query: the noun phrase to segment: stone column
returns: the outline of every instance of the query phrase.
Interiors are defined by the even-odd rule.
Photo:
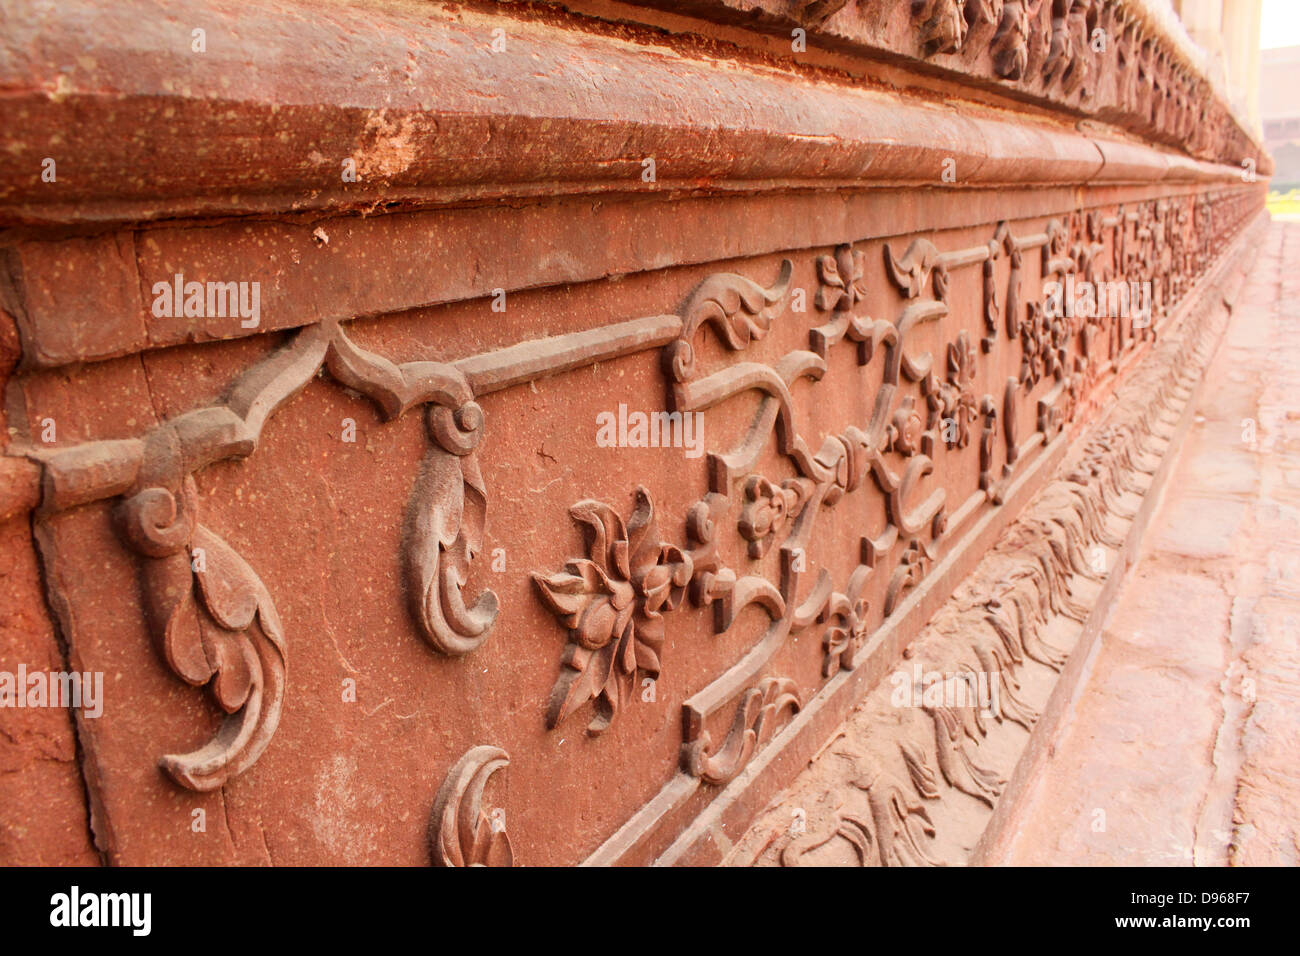
[[[1223,38],[1227,55],[1229,95],[1234,105],[1241,109],[1253,131],[1259,136],[1262,130],[1259,107],[1260,59],[1260,34],[1262,11],[1262,0],[1223,0]]]

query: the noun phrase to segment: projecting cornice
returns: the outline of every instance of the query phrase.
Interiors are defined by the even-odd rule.
[[[819,53],[839,54],[835,67],[866,78],[882,72],[887,64],[1056,110],[1094,118],[1197,157],[1235,163],[1260,144],[1227,101],[1226,93],[1207,71],[1209,57],[1192,41],[1166,0],[687,0],[649,0],[631,5],[600,0],[548,0],[567,9],[623,22],[644,23],[672,32],[714,33],[737,46],[759,48],[791,62],[807,61]],[[803,50],[791,51],[794,29],[803,29]]]
[[[504,20],[465,9],[416,5],[295,7],[253,2],[218,10],[200,3],[133,0],[104,7],[82,0],[47,9],[30,2],[14,4],[0,45],[0,124],[5,130],[8,175],[0,185],[0,222],[8,224],[117,223],[217,215],[262,215],[309,211],[376,211],[485,200],[605,193],[755,192],[792,187],[939,185],[949,159],[955,186],[1232,180],[1249,159],[1266,175],[1271,161],[1251,142],[1223,133],[1200,159],[1078,124],[1077,115],[1034,116],[967,102],[919,101],[824,75],[673,51],[604,34],[593,21]],[[57,184],[42,181],[45,159],[57,162]],[[342,164],[353,159],[358,181],[342,182]],[[204,30],[205,52],[191,49],[194,29]],[[493,30],[505,28],[504,50],[492,50]],[[1192,122],[1186,138],[1200,138],[1208,127]],[[643,176],[652,157],[654,182]]]

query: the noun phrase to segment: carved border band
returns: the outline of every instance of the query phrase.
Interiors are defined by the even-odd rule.
[[[830,768],[797,780],[784,799],[739,839],[733,863],[776,862],[789,866],[855,860],[859,865],[898,866],[962,864],[970,861],[951,847],[972,845],[970,814],[957,792],[985,805],[979,824],[985,826],[1008,780],[1011,761],[1006,737],[989,746],[1004,722],[1032,733],[1080,634],[1108,568],[1115,568],[1128,531],[1172,442],[1180,418],[1221,333],[1223,308],[1208,298],[1120,389],[1107,417],[1067,461],[1058,478],[1048,484],[967,579],[960,595],[951,596],[911,643],[896,675],[944,675],[943,681],[884,681],[867,696],[848,731],[821,760]],[[945,821],[964,830],[941,849],[939,827]],[[901,705],[893,699],[901,690],[915,706]],[[976,688],[982,678],[998,693]]]
[[[452,657],[471,653],[490,637],[500,611],[495,593],[464,594],[470,566],[482,545],[490,495],[478,466],[491,431],[477,400],[490,393],[623,355],[659,348],[673,413],[702,412],[754,393],[758,409],[734,446],[708,450],[706,486],[686,516],[684,541],[663,535],[652,488],[636,488],[630,507],[587,498],[571,505],[570,516],[586,533],[586,552],[533,574],[538,595],[570,635],[545,715],[552,729],[584,710],[589,733],[606,732],[643,677],[657,678],[673,653],[665,623],[690,608],[710,611],[716,633],[730,630],[750,605],[766,616],[740,660],[685,702],[677,800],[699,785],[724,786],[807,704],[794,680],[768,666],[793,635],[813,634],[821,647],[823,680],[859,665],[880,623],[899,611],[957,533],[983,508],[1001,504],[1004,487],[1035,449],[1049,443],[1072,421],[1091,388],[1155,332],[1100,318],[1056,316],[1025,285],[1026,255],[1039,251],[1038,279],[1151,282],[1156,316],[1183,297],[1254,208],[1248,190],[1218,190],[1137,203],[1113,213],[1078,211],[1021,237],[999,222],[983,244],[944,252],[925,235],[879,243],[895,309],[885,318],[865,314],[866,251],[848,242],[807,262],[819,279],[808,343],[768,364],[745,355],[786,313],[795,261],[787,259],[770,284],[727,272],[700,282],[680,311],[503,348],[455,361],[394,362],[357,346],[337,319],[307,327],[237,378],[218,402],[169,419],[143,436],[28,453],[42,468],[44,515],[96,501],[112,501],[120,537],[137,556],[146,618],[169,669],[192,687],[207,686],[227,719],[211,742],[191,753],[163,755],[159,765],[178,784],[198,791],[219,788],[254,763],[273,738],[285,695],[288,643],[272,598],[253,568],[200,520],[194,476],[215,461],[244,459],[256,452],[264,424],[324,369],[337,383],[368,396],[390,421],[420,407],[430,441],[407,507],[403,562],[412,617],[429,646]],[[507,837],[484,822],[478,806],[486,780],[506,761],[503,752],[476,747],[452,771],[437,800],[432,852],[439,863],[499,863],[514,859]],[[1045,539],[1043,581],[1030,596],[1002,601],[1002,651],[990,644],[981,660],[1005,669],[1022,657],[1057,660],[1007,609],[1071,607],[1056,563],[1101,537],[1094,501]],[[880,374],[869,418],[824,435],[801,434],[796,396],[817,392],[832,351],[850,341],[860,374]],[[806,558],[842,501],[868,498],[879,505],[879,531],[853,542],[854,569],[843,581],[804,569]],[[978,479],[957,502],[926,478],[967,454],[978,463]],[[965,765],[956,751],[938,761],[946,778],[993,797],[997,785]],[[980,317],[955,332],[936,355],[915,345],[920,335],[954,313]],[[977,393],[978,368],[1010,353],[1020,370],[992,393]],[[978,303],[951,302],[952,276],[977,265],[983,273]],[[704,369],[695,347],[706,334],[717,336],[728,357],[718,368]],[[757,461],[774,446],[784,472],[760,474]],[[953,742],[972,731],[935,714]],[[722,543],[737,544],[748,560],[728,564]],[[773,578],[750,563],[776,554]],[[1128,479],[1118,474],[1101,482],[1110,496]],[[1027,395],[1034,398],[1032,423],[1021,421]],[[1012,699],[1006,716],[1031,714]],[[889,853],[922,858],[898,843]]]

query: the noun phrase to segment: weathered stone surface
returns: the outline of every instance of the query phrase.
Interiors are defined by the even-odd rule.
[[[1083,53],[1060,75],[1031,53],[1025,78],[990,81],[985,53],[927,51],[913,19],[893,13],[879,33],[824,10],[827,43],[806,62],[765,48],[760,27],[738,44],[729,4],[700,4],[662,35],[657,11],[506,4],[477,7],[342,2],[323,14],[297,3],[132,3],[114,7],[20,5],[3,43],[7,156],[36,177],[0,183],[0,301],[17,330],[6,400],[12,434],[0,488],[17,555],[39,549],[40,567],[17,564],[23,654],[106,677],[104,715],[43,711],[68,800],[86,790],[94,845],[110,864],[714,863],[887,674],[995,545],[1040,562],[1053,611],[1086,616],[1109,583],[1068,588],[1056,561],[1078,570],[1085,538],[1113,558],[1127,547],[1105,523],[1113,500],[1139,495],[1167,451],[1158,415],[1181,410],[1224,296],[1250,253],[1264,184],[1243,179],[1241,158],[1268,163],[1214,98],[1194,124],[1195,80],[1170,46],[1129,94],[1070,86],[1069,75],[1111,75]],[[1154,317],[1052,315],[1043,282],[1149,282]],[[1060,468],[1079,469],[1086,494],[1047,538],[1012,523],[1040,495],[1071,496]],[[14,861],[90,855],[40,811]],[[948,781],[976,803],[1025,788],[1024,770],[963,776]],[[670,448],[628,439],[629,413],[676,415]],[[258,289],[258,314],[212,314],[212,282]],[[1136,415],[1117,433],[1087,433],[1125,384]],[[1035,634],[1023,638],[1046,671],[1078,666]],[[1032,766],[1037,753],[1007,737],[996,752],[1008,768]],[[1054,679],[1028,667],[1026,691],[1051,699]],[[885,49],[898,55],[884,80],[862,81]],[[190,51],[190,23],[206,28],[207,51]],[[45,156],[62,156],[54,183],[38,175]],[[1130,32],[1166,49],[1145,21]]]
[[[0,860],[7,864],[41,865],[98,864],[88,826],[85,783],[79,763],[71,712],[60,708],[4,709],[0,723]],[[38,486],[39,470],[23,458],[2,458],[0,466],[0,668],[13,673],[20,665],[32,671],[65,671],[66,659],[51,625],[31,532],[30,510],[39,502]],[[17,332],[8,316],[0,313],[0,383],[7,383],[19,356]]]

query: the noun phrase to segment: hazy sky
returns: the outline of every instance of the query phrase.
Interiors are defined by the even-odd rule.
[[[1300,45],[1300,0],[1263,0],[1261,32],[1261,48],[1270,48]]]

